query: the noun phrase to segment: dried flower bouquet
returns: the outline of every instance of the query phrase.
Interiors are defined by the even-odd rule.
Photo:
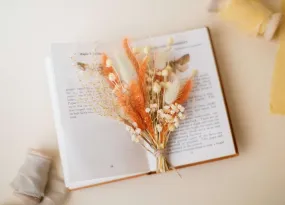
[[[183,105],[188,99],[193,86],[193,78],[196,72],[192,72],[186,82],[182,83],[178,76],[178,72],[183,72],[187,67],[187,63],[191,60],[188,53],[176,60],[170,59],[170,55],[174,41],[172,38],[168,38],[167,47],[164,51],[157,51],[149,46],[145,46],[141,48],[132,47],[127,38],[122,41],[123,53],[128,62],[124,61],[120,58],[112,59],[108,54],[95,52],[93,61],[89,64],[75,61],[76,67],[82,72],[89,77],[88,84],[86,78],[81,80],[83,84],[95,88],[90,91],[92,96],[95,112],[104,116],[110,116],[120,121],[126,125],[126,129],[130,133],[132,141],[139,144],[144,148],[155,156],[157,160],[157,172],[159,173],[168,171],[171,167],[167,160],[167,145],[172,132],[178,128],[181,120],[185,119],[184,109]],[[126,68],[129,64],[136,75],[130,78]],[[157,61],[162,61],[162,67],[157,68]],[[116,65],[115,61],[121,61]]]

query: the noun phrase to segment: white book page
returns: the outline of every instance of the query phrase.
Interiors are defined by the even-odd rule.
[[[48,67],[49,78],[49,82],[51,86],[51,95],[53,102],[54,113],[59,145],[63,168],[65,180],[67,186],[79,183],[98,179],[101,182],[109,178],[113,179],[117,177],[131,175],[149,171],[146,155],[144,150],[137,145],[132,143],[129,133],[125,130],[125,126],[114,120],[95,114],[90,104],[86,103],[80,99],[88,94],[79,81],[70,57],[73,53],[78,52],[82,54],[82,60],[86,62],[90,60],[90,52],[93,48],[93,44],[69,44],[53,44],[51,51],[52,65]]]
[[[218,158],[227,156],[234,155],[236,152],[222,92],[214,57],[207,28],[202,28],[177,34],[154,38],[152,40],[152,44],[162,48],[165,43],[170,36],[174,38],[175,57],[179,57],[189,52],[190,58],[189,68],[184,73],[180,73],[182,78],[186,78],[190,76],[193,69],[197,69],[198,73],[194,81],[194,88],[188,101],[186,106],[186,119],[181,122],[180,126],[175,132],[171,134],[168,146],[168,158],[171,166],[179,166]],[[149,160],[150,168],[153,172],[156,168],[156,160],[153,155],[147,154]]]

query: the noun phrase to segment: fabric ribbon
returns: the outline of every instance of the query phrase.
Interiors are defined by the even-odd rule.
[[[277,114],[281,114],[285,115],[285,57],[285,18],[283,15],[283,17],[279,31],[278,38],[280,43],[279,45],[279,49],[276,57],[274,73],[273,74],[272,85],[271,90],[270,109],[272,113]],[[284,16],[285,14],[285,0],[282,0],[282,10]]]
[[[14,190],[15,195],[19,197],[22,201],[24,205],[62,205],[66,198],[68,192],[62,179],[58,178],[54,169],[51,169],[52,160],[50,156],[45,155],[38,151],[34,150],[30,150],[27,155],[26,159],[24,163],[21,167],[17,175],[11,184],[11,185]]]

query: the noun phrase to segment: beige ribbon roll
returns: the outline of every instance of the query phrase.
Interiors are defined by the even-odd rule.
[[[11,184],[15,194],[25,201],[30,201],[29,203],[33,202],[36,204],[42,200],[48,180],[49,173],[51,165],[51,158],[35,150],[30,150],[27,155],[26,159],[24,163],[19,170],[17,175]]]
[[[24,163],[19,170],[17,175],[11,184],[11,185],[14,190],[15,195],[19,197],[22,201],[24,205],[63,205],[67,195],[68,191],[65,186],[64,181],[57,176],[55,169],[51,169],[52,159],[48,156],[38,151],[34,150],[30,150],[27,155],[26,159]]]

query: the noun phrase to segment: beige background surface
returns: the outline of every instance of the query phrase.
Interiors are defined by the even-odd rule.
[[[208,0],[68,0],[51,0],[47,1],[31,0],[0,0],[0,70],[0,160],[1,164],[0,185],[0,204],[13,201],[12,191],[9,185],[25,157],[28,147],[42,148],[57,151],[57,144],[44,66],[44,59],[48,54],[50,42],[81,41],[117,39],[124,35],[135,37],[143,37],[179,31],[204,26],[210,27],[219,66],[235,134],[240,152],[240,156],[232,159],[181,169],[182,180],[174,173],[144,177],[73,192],[66,204],[137,204],[203,204],[220,205],[225,204],[238,205],[285,205],[285,117],[270,115],[268,107],[271,78],[275,55],[277,50],[277,43],[248,37],[219,21],[215,15],[209,15],[206,10]],[[277,9],[278,1],[268,1]]]

